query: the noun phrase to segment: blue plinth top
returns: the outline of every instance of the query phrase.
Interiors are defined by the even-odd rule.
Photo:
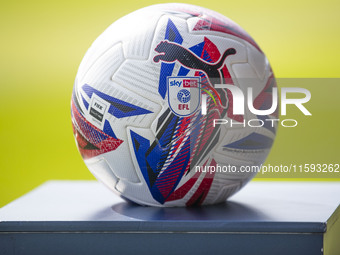
[[[251,182],[238,193],[224,203],[212,206],[189,208],[165,208],[145,207],[126,202],[96,181],[49,181],[31,192],[0,209],[0,232],[21,231],[119,231],[127,232],[144,231],[156,232],[161,231],[176,232],[263,232],[322,233],[326,231],[327,222],[333,213],[339,212],[340,192],[340,182]]]

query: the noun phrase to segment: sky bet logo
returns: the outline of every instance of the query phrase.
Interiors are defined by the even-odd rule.
[[[182,83],[182,81],[178,81],[174,80],[170,82],[170,86],[175,86],[180,87]]]
[[[197,88],[198,86],[198,81],[193,79],[183,79],[182,81],[176,80],[174,80],[170,81],[170,86],[174,86],[181,87],[183,81],[183,87],[186,88],[194,87]]]
[[[175,77],[167,77],[168,95],[168,100],[169,106],[173,113],[174,113],[178,116],[183,116],[181,117],[189,116],[195,112],[199,107],[201,101],[200,84],[200,77],[177,76]]]
[[[198,88],[198,80],[194,79],[184,79],[183,82],[183,87],[186,88]]]
[[[270,117],[268,117],[278,109],[278,88],[274,87],[272,89],[272,104],[269,109],[256,109],[253,104],[253,88],[248,86],[246,98],[241,89],[233,85],[221,84],[216,84],[214,88],[222,88],[227,89],[231,92],[233,99],[231,107],[233,107],[233,115],[245,115],[245,100],[247,99],[248,110],[256,116],[266,116],[269,118],[263,119],[253,119],[245,120],[244,118],[243,123],[225,119],[213,119],[213,126],[220,125],[228,125],[231,127],[235,126],[252,127],[263,127],[267,121],[273,127],[278,124],[280,124],[284,127],[294,127],[298,125],[297,119],[282,119],[282,120]],[[294,88],[296,87],[289,88],[283,87],[281,90],[281,115],[283,116],[287,115],[287,105],[295,105],[304,115],[309,116],[313,115],[302,105],[306,103],[311,99],[311,94],[309,90],[302,88]],[[203,115],[207,115],[207,94],[202,94],[202,100],[201,111]],[[298,93],[303,95],[304,97],[295,98],[295,99],[286,97],[290,93]]]

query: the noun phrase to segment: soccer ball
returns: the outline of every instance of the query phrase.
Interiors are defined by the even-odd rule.
[[[265,161],[275,137],[277,125],[264,123],[263,119],[277,119],[277,111],[268,116],[255,115],[246,109],[243,115],[233,114],[233,96],[232,91],[215,84],[227,84],[237,87],[246,95],[248,86],[253,89],[253,106],[257,109],[268,109],[272,102],[272,89],[276,84],[271,68],[265,56],[259,47],[245,31],[231,20],[211,10],[187,4],[160,4],[138,10],[116,21],[99,36],[88,50],[80,65],[75,81],[71,104],[73,130],[79,151],[92,174],[114,192],[126,199],[142,205],[159,206],[187,206],[212,204],[223,202],[252,179],[257,171],[249,171],[253,166],[258,167]],[[255,126],[255,122],[263,124]],[[248,125],[249,118],[252,124]]]

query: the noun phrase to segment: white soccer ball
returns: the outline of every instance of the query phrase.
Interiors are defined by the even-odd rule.
[[[275,137],[277,125],[263,119],[277,119],[277,111],[268,116],[258,116],[245,109],[244,115],[233,115],[233,95],[229,89],[217,88],[216,84],[227,84],[238,87],[246,96],[248,87],[252,88],[253,104],[256,109],[269,109],[272,102],[272,89],[276,84],[271,68],[264,54],[251,37],[241,28],[231,20],[213,11],[200,7],[184,4],[160,4],[138,10],[116,21],[99,36],[88,50],[80,65],[75,81],[71,104],[71,109],[73,128],[78,148],[87,166],[95,177],[113,191],[126,199],[143,205],[160,206],[187,206],[212,204],[223,202],[248,182],[257,173],[249,169],[258,167],[265,161]]]

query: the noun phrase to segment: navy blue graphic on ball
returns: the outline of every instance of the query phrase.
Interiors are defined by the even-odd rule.
[[[190,92],[188,90],[184,89],[183,89],[179,91],[177,95],[178,100],[183,103],[186,103],[190,101]]]

